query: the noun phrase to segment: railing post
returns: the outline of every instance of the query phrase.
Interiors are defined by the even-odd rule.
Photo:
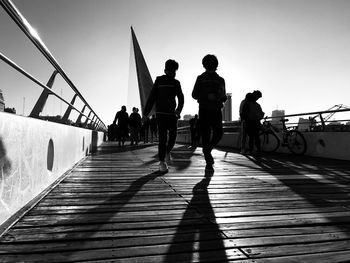
[[[44,107],[46,103],[47,99],[50,94],[50,92],[46,89],[44,89],[41,94],[31,112],[29,116],[29,117],[38,118]],[[46,86],[51,89],[54,83],[55,78],[58,72],[56,69],[52,74]]]
[[[72,109],[73,108],[69,105],[63,117],[62,116],[62,120],[65,124],[67,122]],[[72,105],[74,104],[77,96],[77,94],[75,94],[72,99],[71,104]]]
[[[83,125],[83,127],[85,127],[86,129],[91,113],[92,113],[91,109]]]
[[[319,113],[320,118],[322,126],[322,131],[325,131],[325,123],[324,119],[322,115],[322,113]]]
[[[98,121],[98,120],[97,118],[94,122],[92,127],[94,128],[92,129],[96,129]]]
[[[81,119],[83,115],[84,111],[86,107],[86,105],[84,105],[83,110],[82,108],[81,112],[78,117],[76,121],[76,125],[77,123],[80,127],[81,121]]]
[[[93,128],[94,120],[96,116],[95,113],[91,120],[89,124],[89,128]]]

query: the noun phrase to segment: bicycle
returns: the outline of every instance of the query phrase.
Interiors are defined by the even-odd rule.
[[[302,155],[306,152],[307,148],[307,144],[305,139],[301,132],[293,128],[287,128],[285,123],[288,122],[288,119],[281,119],[282,125],[282,129],[279,129],[271,124],[271,122],[266,120],[267,118],[266,116],[262,125],[262,128],[259,134],[261,146],[261,151],[266,152],[275,152],[280,146],[284,147],[286,146],[289,150],[291,152],[296,155]]]

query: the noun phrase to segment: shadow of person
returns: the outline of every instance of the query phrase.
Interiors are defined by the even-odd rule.
[[[185,145],[183,146],[177,147],[172,150],[171,155],[172,159],[170,165],[174,167],[178,171],[184,170],[190,166],[192,162],[191,159],[192,156],[200,156],[200,154],[196,153],[195,152],[196,148]]]
[[[135,145],[129,146],[131,145],[126,145],[123,147],[119,147],[116,142],[104,142],[103,144],[98,147],[97,147],[96,151],[91,154],[94,155],[100,155],[117,153],[126,152],[133,150],[137,150],[145,148],[151,147],[154,145],[142,144]]]
[[[30,262],[36,258],[36,253],[40,253],[45,254],[45,262],[53,262],[71,260],[75,257],[76,251],[85,246],[89,246],[89,242],[97,242],[93,240],[100,240],[100,237],[95,235],[102,231],[102,233],[107,229],[111,230],[115,227],[118,228],[117,223],[123,221],[118,221],[118,217],[123,211],[123,210],[147,183],[155,179],[162,174],[157,171],[145,175],[135,180],[126,188],[123,191],[105,198],[99,202],[96,200],[93,207],[70,216],[69,215],[57,216],[61,218],[56,222],[47,223],[47,227],[58,229],[63,228],[73,228],[75,231],[64,232],[56,234],[54,239],[50,239],[51,242],[55,242],[55,250],[63,249],[59,255],[54,253],[46,253],[45,245],[39,245],[35,247],[30,247],[31,255],[26,255],[26,261]],[[10,231],[3,236],[2,241],[7,242],[11,240],[16,240],[16,236]],[[113,237],[101,238],[101,244],[114,242]],[[47,242],[46,238],[42,239],[33,236],[37,243],[43,242]],[[97,260],[101,258],[101,255],[94,255],[90,257]],[[6,261],[12,259],[9,253],[8,258],[2,259]],[[85,202],[84,205],[91,206]],[[92,181],[91,186],[95,184]],[[22,248],[24,250],[29,248]],[[87,183],[85,186],[89,186]]]
[[[208,187],[214,172],[206,172],[204,178],[192,188],[193,196],[189,203],[177,228],[176,233],[168,250],[164,262],[168,263],[173,262],[189,263],[195,261],[201,262],[213,260],[223,262],[228,262],[223,241],[223,236],[215,220],[215,213],[211,204],[208,191]],[[191,233],[189,233],[188,224],[186,224],[186,220],[193,218],[194,216],[200,214],[203,220],[203,224],[197,224],[192,226]],[[187,252],[183,253],[177,253],[181,250],[183,252],[184,248]]]
[[[314,207],[317,211],[321,212],[323,218],[327,218],[326,222],[322,223],[323,226],[330,225],[334,225],[341,230],[345,230],[348,236],[350,236],[349,231],[350,229],[348,224],[349,220],[347,204],[349,204],[350,197],[349,190],[349,178],[340,176],[335,171],[334,167],[348,167],[348,165],[345,161],[335,160],[329,160],[318,158],[303,156],[280,155],[270,156],[258,155],[256,156],[247,156],[247,158],[257,165],[262,170],[275,177],[280,182],[289,188],[285,193],[297,194]],[[348,169],[345,173],[349,174]],[[315,178],[313,175],[317,175]]]

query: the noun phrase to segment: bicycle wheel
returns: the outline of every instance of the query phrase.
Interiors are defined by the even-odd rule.
[[[301,132],[294,130],[290,131],[288,131],[286,135],[287,141],[287,146],[290,151],[294,154],[298,155],[302,155],[306,152],[307,148],[306,140],[305,139]]]
[[[259,137],[260,139],[261,151],[266,152],[273,152],[277,150],[280,145],[280,141],[279,139],[273,132],[269,131],[264,131],[260,133]]]

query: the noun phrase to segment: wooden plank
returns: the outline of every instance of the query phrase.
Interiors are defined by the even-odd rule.
[[[214,150],[215,170],[213,176],[204,172],[205,163],[200,148],[194,149],[179,145],[175,147],[169,173],[159,175],[156,158],[157,146],[116,149],[106,142],[100,149],[99,153],[88,158],[4,235],[0,239],[0,262],[59,262],[78,261],[101,262],[228,262],[242,263],[265,262],[344,262],[349,258],[350,226],[350,166],[347,162],[286,155],[254,156],[245,156],[232,152]]]

